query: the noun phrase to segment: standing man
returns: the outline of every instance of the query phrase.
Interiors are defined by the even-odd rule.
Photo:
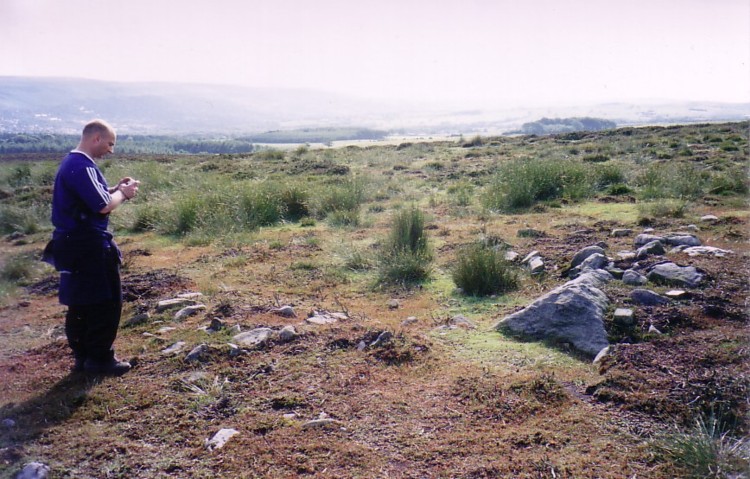
[[[85,126],[78,146],[64,158],[56,175],[52,206],[52,222],[55,228],[51,244],[54,265],[60,273],[59,302],[68,306],[65,324],[66,335],[75,359],[73,371],[119,375],[131,369],[130,363],[116,359],[112,346],[115,340],[121,315],[122,297],[120,278],[121,253],[108,230],[109,213],[137,195],[139,182],[129,177],[122,178],[116,186],[110,188],[94,160],[113,152],[117,136],[109,124],[101,120],[93,120]]]

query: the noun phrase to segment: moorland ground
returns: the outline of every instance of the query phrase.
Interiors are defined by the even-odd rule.
[[[52,181],[59,157],[5,157],[0,174],[1,281],[0,341],[0,477],[10,477],[30,460],[48,464],[54,478],[263,477],[452,477],[595,478],[739,477],[747,468],[748,392],[748,123],[633,128],[549,136],[496,137],[444,142],[260,152],[237,155],[113,157],[100,163],[110,182],[126,174],[143,180],[140,197],[113,214],[111,221],[124,256],[125,307],[117,345],[119,357],[133,360],[134,369],[119,379],[69,373],[72,361],[61,331],[65,309],[56,302],[56,274],[37,260],[51,232],[48,218]],[[631,287],[615,280],[604,289],[612,304],[605,323],[613,351],[598,365],[562,344],[528,341],[496,332],[494,323],[567,280],[560,276],[579,249],[604,241],[617,267],[634,267],[616,253],[634,250],[634,236],[650,226],[657,234],[688,229],[705,244],[732,251],[723,257],[667,253],[668,260],[697,267],[708,279],[685,298],[658,307],[631,303]],[[466,296],[452,277],[464,248],[477,244],[525,254],[537,249],[546,262],[546,273],[533,276],[519,265],[505,264],[519,279],[516,287],[486,296]],[[423,215],[427,252],[411,263],[389,253],[396,216],[415,209]],[[273,339],[256,348],[232,348],[234,334],[260,327],[277,330],[292,324],[298,335],[288,342]],[[178,321],[171,310],[155,312],[157,301],[197,291],[206,309]],[[210,450],[204,442],[224,427],[239,431],[223,448]],[[624,329],[610,319],[615,307],[633,308],[637,324]],[[345,314],[334,323],[320,325],[305,321],[312,311]],[[683,444],[691,451],[715,450],[698,464],[679,450]],[[188,361],[185,354],[198,345],[207,345],[198,361]],[[474,327],[450,327],[458,314],[468,319]],[[292,305],[296,318],[277,314],[282,305]],[[653,256],[635,265],[643,269],[665,258]],[[183,351],[168,355],[166,348],[184,341]],[[129,319],[147,311],[149,318],[128,326]],[[391,340],[372,346],[382,332],[391,332]],[[634,230],[632,236],[611,236],[617,228]],[[205,330],[217,318],[224,326],[214,333]],[[661,294],[669,287],[647,285]],[[322,427],[308,422],[323,418]]]

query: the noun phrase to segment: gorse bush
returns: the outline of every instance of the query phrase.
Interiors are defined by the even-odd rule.
[[[391,283],[410,283],[422,281],[428,278],[431,272],[432,255],[425,229],[425,222],[423,213],[414,206],[396,212],[392,221],[390,234],[386,241],[382,252],[380,264],[380,278],[382,282]]]
[[[475,296],[487,296],[505,292],[518,288],[518,276],[514,268],[504,257],[504,253],[481,243],[468,246],[458,254],[457,262],[452,272],[452,278],[457,287],[461,288],[465,294]]]

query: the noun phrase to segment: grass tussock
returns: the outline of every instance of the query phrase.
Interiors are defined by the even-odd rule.
[[[519,283],[518,275],[515,269],[504,257],[504,252],[483,244],[474,244],[464,249],[458,256],[457,263],[452,272],[452,278],[457,287],[461,289],[465,294],[473,296],[488,296],[506,292],[516,289]]]
[[[424,214],[414,205],[397,212],[392,220],[390,234],[383,248],[380,264],[380,279],[382,283],[399,284],[420,282],[429,278],[433,256],[429,246],[425,226]]]
[[[706,418],[702,417],[696,420],[692,428],[685,431],[676,430],[659,439],[655,444],[663,459],[673,464],[687,478],[703,479],[707,478],[724,479],[745,477],[750,470],[750,443],[747,438],[737,438],[730,435],[728,426],[713,414]]]

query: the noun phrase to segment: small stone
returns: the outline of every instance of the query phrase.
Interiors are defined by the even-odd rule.
[[[390,299],[387,303],[387,305],[390,310],[394,310],[399,308],[400,306],[400,304],[398,300],[396,299]]]
[[[545,270],[545,265],[543,261],[540,257],[536,256],[530,260],[529,265],[530,274],[535,275],[543,273]]]
[[[210,324],[206,330],[210,332],[215,332],[219,331],[225,327],[224,323],[221,319],[213,317]]]
[[[621,260],[626,261],[632,260],[636,258],[636,253],[635,253],[631,251],[621,251],[617,253],[617,255]]]
[[[303,429],[314,428],[321,428],[325,427],[332,426],[340,422],[336,420],[331,418],[321,418],[312,420],[305,422],[302,426]]]
[[[307,322],[312,324],[321,325],[332,324],[337,322],[336,318],[329,314],[324,313],[314,312],[314,314],[306,319]]]
[[[631,292],[631,300],[636,304],[648,306],[656,306],[666,304],[670,301],[669,300],[652,291],[644,289],[636,289]]]
[[[293,325],[287,325],[279,331],[278,336],[280,342],[285,343],[290,342],[297,338],[298,335]]]
[[[22,308],[29,307],[31,304],[31,302],[27,300],[20,300],[18,304],[19,307],[24,307]]]
[[[477,328],[475,324],[464,316],[459,314],[450,319],[450,325],[466,329],[475,329]]]
[[[636,255],[636,259],[640,260],[652,255],[661,255],[665,254],[665,250],[663,245],[661,241],[655,240],[644,245],[637,250]]]
[[[211,439],[206,440],[206,447],[210,450],[214,450],[221,449],[227,442],[231,438],[240,433],[237,430],[229,428],[223,428],[218,431]]]
[[[523,264],[527,264],[534,258],[540,256],[540,252],[535,250],[531,252],[520,262]]]
[[[624,308],[617,308],[614,313],[614,317],[613,318],[615,323],[625,326],[632,326],[635,322],[634,314],[632,309]]]
[[[238,324],[236,324],[228,330],[230,331],[228,332],[236,334],[241,332],[242,330],[240,325]]]
[[[158,302],[156,308],[156,312],[162,312],[171,309],[182,308],[188,306],[197,304],[197,302],[193,300],[184,298],[175,298],[173,299],[163,300]]]
[[[735,252],[731,250],[726,250],[715,247],[707,246],[694,246],[692,247],[683,247],[682,252],[691,256],[708,255],[712,255],[716,257],[723,257],[729,254],[733,254]]]
[[[506,251],[504,257],[506,261],[513,262],[517,261],[520,256],[517,252],[511,250],[507,250],[509,251]]]
[[[378,335],[377,339],[370,344],[371,347],[378,347],[383,345],[390,341],[392,339],[393,335],[390,331],[383,331]]]
[[[10,418],[6,418],[2,420],[2,426],[7,429],[11,429],[16,426],[16,421]]]
[[[177,329],[178,328],[166,326],[161,328],[156,331],[157,334],[162,334],[170,332]]]
[[[418,321],[418,319],[417,318],[413,316],[408,316],[401,324],[401,326],[407,327],[417,323]]]
[[[200,311],[207,310],[206,306],[202,304],[196,304],[198,305],[193,305],[183,308],[176,313],[173,320],[180,321],[196,314]]]
[[[207,344],[202,344],[197,346],[191,350],[185,358],[185,361],[191,362],[192,361],[198,361],[202,359],[204,354],[209,350]]]
[[[668,298],[677,300],[681,299],[685,299],[689,297],[690,296],[688,292],[684,290],[671,290],[664,293],[664,296],[668,297]]]
[[[171,355],[175,355],[179,353],[184,349],[186,345],[186,341],[179,341],[161,351],[161,354],[167,356]]]
[[[664,240],[668,245],[675,246],[683,245],[692,246],[701,246],[701,240],[694,235],[688,234],[683,234],[677,233],[667,235]]]
[[[228,353],[230,357],[234,357],[239,355],[242,354],[242,350],[240,349],[238,345],[231,343],[227,343]]]
[[[273,330],[269,328],[261,327],[263,328],[258,328],[236,335],[232,338],[238,345],[245,347],[259,347],[264,345],[270,338]]]
[[[193,299],[204,296],[203,295],[203,294],[199,292],[189,292],[187,293],[178,294],[176,298],[187,299]]]
[[[275,313],[276,314],[288,318],[297,317],[296,313],[293,307],[289,305],[285,305],[281,307],[273,310],[271,311]]]
[[[365,350],[367,346],[366,342],[362,340],[357,345],[356,349],[360,352],[364,351]]]
[[[648,280],[645,276],[631,269],[623,272],[622,280],[625,284],[633,286],[641,286],[647,284]]]
[[[639,248],[650,243],[654,241],[664,242],[665,238],[661,236],[658,236],[644,233],[637,236],[634,242],[635,246]]]
[[[146,323],[150,318],[150,314],[147,312],[135,315],[125,322],[125,326],[131,327]]]
[[[655,230],[654,228],[648,227],[650,228],[645,228],[643,231],[644,234],[649,234],[654,232]]]
[[[630,236],[634,233],[632,229],[615,229],[611,231],[611,236],[614,237],[623,237]]]
[[[597,354],[593,361],[593,364],[597,364],[602,361],[602,359],[608,355],[610,351],[610,346],[606,346]]]
[[[716,222],[720,219],[717,216],[713,215],[705,215],[701,217],[700,220],[704,222]]]
[[[693,224],[691,224],[686,227],[686,230],[696,232],[700,231],[699,227]]]
[[[663,333],[657,328],[653,325],[650,325],[648,331],[648,332],[653,334],[662,335]]]

